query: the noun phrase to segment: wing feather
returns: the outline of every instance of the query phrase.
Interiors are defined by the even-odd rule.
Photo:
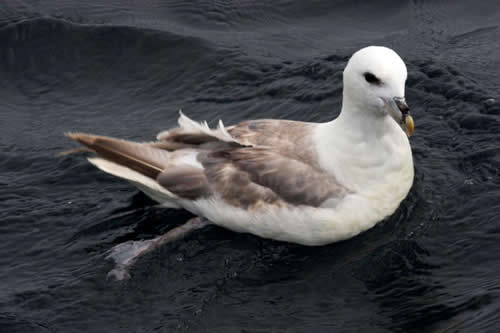
[[[257,120],[244,122],[228,128],[220,121],[217,130],[210,129],[206,123],[197,123],[181,113],[179,119],[179,127],[158,136],[159,141],[151,143],[137,143],[100,136],[77,133],[67,134],[72,138],[88,147],[104,159],[147,176],[159,186],[175,197],[190,200],[212,197],[221,199],[232,205],[244,208],[259,207],[263,204],[274,205],[301,205],[318,207],[331,198],[340,198],[348,192],[334,177],[321,169],[318,165],[317,158],[312,143],[313,124],[292,121],[276,120]]]
[[[198,158],[204,168],[207,180],[212,186],[213,191],[217,193],[222,199],[231,204],[245,208],[262,204],[260,203],[302,205],[318,207],[328,199],[345,195],[348,191],[335,178],[313,166],[291,157],[266,148],[247,147],[230,149],[200,154]]]

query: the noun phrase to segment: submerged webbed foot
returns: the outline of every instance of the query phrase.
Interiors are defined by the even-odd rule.
[[[162,235],[149,240],[129,241],[116,245],[110,250],[108,252],[106,259],[112,259],[116,265],[114,269],[109,272],[107,276],[119,280],[126,279],[130,277],[129,269],[133,266],[140,256],[150,252],[166,243],[174,241],[185,236],[193,231],[204,227],[211,223],[198,217],[196,217],[189,220],[184,224],[174,228]]]

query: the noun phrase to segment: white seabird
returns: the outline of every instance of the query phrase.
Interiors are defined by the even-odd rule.
[[[413,183],[414,173],[412,154],[408,138],[413,131],[413,122],[404,99],[407,71],[404,62],[393,50],[384,47],[370,46],[357,51],[350,59],[343,73],[343,99],[341,113],[336,119],[325,123],[313,123],[282,120],[250,120],[226,128],[220,121],[218,129],[210,129],[206,123],[197,123],[181,113],[178,127],[159,134],[156,142],[140,143],[80,133],[68,133],[70,137],[86,146],[98,155],[88,160],[103,171],[130,181],[154,200],[167,207],[188,210],[199,217],[152,240],[124,243],[114,248],[110,255],[119,265],[112,273],[119,279],[127,275],[126,269],[142,254],[165,242],[211,223],[239,232],[248,232],[262,237],[307,245],[322,245],[352,237],[370,228],[394,212],[408,193]]]

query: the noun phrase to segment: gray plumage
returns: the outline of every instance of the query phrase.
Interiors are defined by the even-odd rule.
[[[227,129],[233,140],[223,141],[209,133],[188,131],[180,127],[163,134],[160,140],[150,143],[137,143],[106,137],[82,134],[69,134],[72,138],[85,145],[102,157],[120,165],[127,167],[157,181],[160,185],[181,199],[195,200],[215,196],[222,198],[227,204],[246,209],[259,207],[263,204],[307,206],[318,207],[331,197],[341,197],[348,192],[335,178],[320,169],[314,152],[311,148],[311,135],[314,124],[281,120],[255,120],[243,122]],[[196,154],[196,160],[202,168],[184,163],[180,157],[187,154]]]

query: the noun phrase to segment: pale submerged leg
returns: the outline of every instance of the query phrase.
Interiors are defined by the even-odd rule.
[[[210,222],[199,217],[196,217],[189,220],[184,224],[170,230],[166,233],[153,239],[136,241],[130,241],[114,246],[106,257],[106,259],[112,259],[116,262],[116,267],[108,273],[108,277],[113,277],[118,280],[121,280],[130,277],[128,270],[137,260],[141,256],[161,246],[166,243],[176,240],[185,236],[195,230],[200,229],[210,224]]]

